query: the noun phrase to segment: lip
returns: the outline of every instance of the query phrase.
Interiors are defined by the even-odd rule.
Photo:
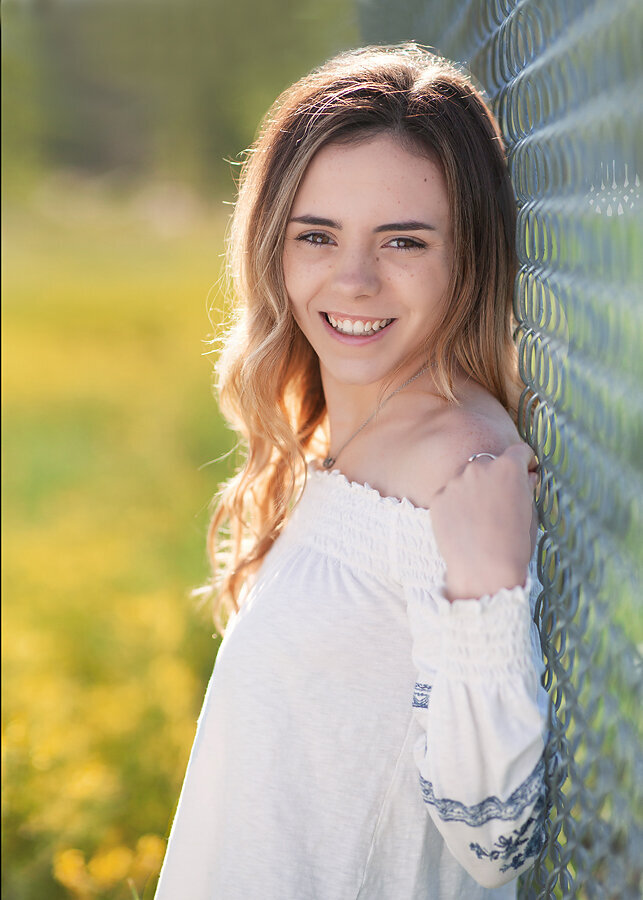
[[[335,318],[348,319],[351,321],[367,321],[369,320],[387,318],[382,316],[377,317],[352,316],[330,311],[324,311],[319,314],[324,327],[330,335],[340,342],[356,346],[366,345],[383,338],[386,333],[394,326],[397,320],[394,317],[393,320],[386,328],[367,336],[361,335],[350,335],[344,334],[334,329],[326,319],[326,315],[331,315]]]

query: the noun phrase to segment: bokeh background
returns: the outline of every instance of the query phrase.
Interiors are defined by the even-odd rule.
[[[221,287],[223,238],[234,195],[235,160],[251,141],[260,117],[281,89],[337,51],[360,43],[353,3],[345,0],[47,0],[4,0],[3,14],[3,218],[4,224],[3,441],[3,844],[2,895],[5,900],[101,900],[152,896],[204,692],[218,646],[209,612],[189,594],[209,576],[204,542],[211,498],[234,464],[234,438],[218,415],[212,388],[213,336],[225,305]]]

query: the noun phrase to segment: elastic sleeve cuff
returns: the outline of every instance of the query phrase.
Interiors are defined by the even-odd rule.
[[[448,601],[442,588],[420,599],[421,610],[415,611],[428,620],[416,634],[422,634],[420,646],[416,645],[414,655],[419,668],[430,668],[451,677],[468,679],[477,677],[504,676],[511,673],[526,673],[533,667],[531,640],[532,619],[529,601],[530,581],[528,576],[525,585],[502,589],[492,595],[486,595],[478,599]]]

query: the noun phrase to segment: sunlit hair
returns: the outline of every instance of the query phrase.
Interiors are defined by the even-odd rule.
[[[417,360],[432,359],[437,389],[446,399],[457,402],[452,388],[458,366],[491,392],[514,415],[516,394],[516,356],[512,336],[512,295],[515,266],[514,239],[515,207],[499,128],[471,81],[447,61],[412,44],[393,48],[369,47],[339,55],[285,91],[270,109],[243,166],[229,240],[229,265],[236,298],[236,320],[226,339],[217,369],[221,409],[247,445],[247,455],[239,473],[222,489],[209,531],[208,544],[215,575],[216,617],[220,625],[222,611],[238,608],[240,590],[274,543],[306,479],[306,457],[323,441],[326,410],[318,359],[293,318],[284,283],[282,259],[285,232],[296,191],[314,154],[328,142],[356,142],[383,133],[397,137],[409,151],[426,155],[442,168],[450,206],[454,264],[441,323],[418,350]],[[227,524],[229,539],[223,541],[221,531]]]

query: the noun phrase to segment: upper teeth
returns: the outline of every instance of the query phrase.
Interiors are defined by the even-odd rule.
[[[388,318],[377,320],[361,320],[337,319],[328,313],[328,319],[333,327],[339,331],[346,334],[353,334],[357,335],[374,333],[390,324],[393,320]]]

